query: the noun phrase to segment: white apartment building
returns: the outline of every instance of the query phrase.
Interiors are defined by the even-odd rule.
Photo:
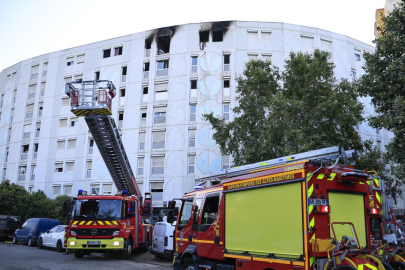
[[[315,28],[282,23],[231,21],[227,22],[199,23],[182,25],[152,30],[50,53],[27,59],[0,72],[1,117],[0,124],[0,158],[1,180],[7,179],[31,191],[42,190],[51,198],[60,194],[75,195],[80,188],[96,194],[111,194],[117,191],[83,118],[78,118],[70,112],[69,101],[65,93],[65,83],[77,79],[89,80],[108,79],[114,83],[118,93],[112,104],[113,116],[121,132],[125,149],[142,192],[152,192],[155,206],[162,206],[170,199],[180,197],[195,187],[195,179],[204,174],[228,168],[232,163],[232,157],[222,154],[212,137],[213,131],[208,122],[202,120],[202,115],[210,112],[229,120],[233,119],[232,109],[235,105],[236,76],[242,74],[245,62],[252,58],[269,59],[280,68],[291,51],[312,51],[316,48],[330,52],[337,77],[354,79],[362,74],[363,52],[373,52],[373,47],[347,36]],[[391,136],[386,130],[376,130],[363,123],[356,127],[364,139],[373,139],[378,147],[384,148]],[[368,99],[364,98],[366,116],[375,113]]]

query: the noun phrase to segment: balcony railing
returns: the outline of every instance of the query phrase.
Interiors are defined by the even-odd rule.
[[[146,57],[149,57],[150,55],[151,49],[146,49],[145,54]]]
[[[118,123],[118,128],[122,128],[123,126],[123,120],[119,120]]]
[[[93,154],[93,147],[89,147],[88,152],[88,154]]]
[[[27,112],[26,115],[26,119],[29,119],[33,117],[33,112],[31,111],[32,112]]]
[[[166,116],[157,116],[155,117],[154,118],[154,124],[156,124],[165,123],[166,121]]]
[[[20,174],[18,178],[18,181],[25,181],[26,174]]]
[[[30,137],[30,132],[24,132],[23,135],[23,139],[29,139]]]
[[[91,178],[91,170],[87,170],[86,173],[86,178]]]
[[[157,72],[157,76],[167,76],[168,74],[168,69],[158,69]]]
[[[38,112],[38,116],[41,117],[42,115],[42,110],[39,110]]]
[[[230,71],[230,65],[228,64],[224,64],[224,71]]]
[[[35,98],[35,93],[29,93],[29,94],[28,98],[31,99]]]
[[[122,75],[122,80],[120,81],[125,82],[126,82],[126,75]]]
[[[149,77],[149,71],[144,71],[143,76],[144,79],[148,79]]]
[[[27,160],[28,158],[28,153],[21,153],[21,160]]]
[[[31,174],[31,181],[35,180],[35,174]]]
[[[33,73],[35,74],[31,74],[31,80],[33,80],[37,78],[38,78],[38,73]]]
[[[37,139],[40,135],[40,131],[36,131],[36,137]]]
[[[33,154],[33,158],[36,159],[37,157],[38,152],[34,152]]]
[[[192,68],[191,72],[193,73],[197,73],[197,66],[192,66]]]
[[[40,92],[41,97],[43,97],[45,93],[45,90],[41,90],[41,94]]]
[[[47,76],[47,71],[45,69],[43,72],[43,77]]]

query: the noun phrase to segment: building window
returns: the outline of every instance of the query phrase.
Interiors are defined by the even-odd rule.
[[[355,61],[361,61],[361,50],[356,48],[355,47],[354,54]]]
[[[63,164],[62,162],[59,162],[55,163],[55,172],[60,173],[64,172],[63,171]]]
[[[143,95],[142,93],[142,102],[147,102],[148,92],[148,86],[143,86],[142,91]]]
[[[321,39],[321,50],[327,52],[328,52],[330,58],[331,56],[332,58],[332,42],[328,40]]]
[[[229,104],[223,104],[223,119],[225,120],[229,120]]]
[[[151,192],[152,198],[156,201],[163,201],[163,182],[152,182],[151,184],[150,182],[151,188]]]
[[[161,124],[166,123],[166,112],[161,109],[156,109],[154,113],[154,124]]]
[[[86,178],[91,178],[92,166],[92,161],[90,160],[89,159],[86,163]]]
[[[193,155],[189,155],[188,158],[188,174],[194,174],[195,166],[195,156]]]
[[[40,102],[38,105],[38,117],[41,117],[42,116],[43,108],[43,102]]]
[[[71,117],[70,120],[70,127],[74,127],[78,125],[78,118],[76,117]]]
[[[258,32],[257,30],[248,30],[248,34],[247,32],[248,37],[248,41],[251,42],[257,42]]]
[[[77,59],[77,64],[83,64],[84,63],[85,55],[86,54],[79,54],[81,55],[77,55],[76,61]]]
[[[94,76],[95,80],[100,80],[100,71],[95,71]]]
[[[305,52],[312,53],[314,49],[313,44],[313,40],[315,39],[311,36],[301,36],[301,40],[302,52]]]
[[[74,81],[77,82],[82,82],[83,76],[83,74],[78,74],[74,76]]]
[[[67,126],[67,118],[63,118],[59,120],[60,126],[59,124],[60,128],[66,128]]]
[[[147,111],[146,109],[141,109],[141,126],[145,126],[146,125]]]
[[[72,194],[72,185],[68,184],[70,185],[64,185],[64,195],[71,196]]]
[[[42,82],[41,85],[41,89],[40,96],[43,97],[45,93],[46,82]]]
[[[169,64],[169,60],[160,60],[162,61],[157,61],[157,76],[167,76],[168,74]]]
[[[189,147],[195,147],[195,136],[196,130],[189,130]]]
[[[65,140],[58,140],[57,143],[57,150],[64,150],[65,148]]]
[[[138,175],[143,175],[144,163],[144,157],[139,157],[138,160]]]
[[[104,49],[103,52],[103,58],[109,58],[111,55],[111,49],[110,48],[108,49]]]
[[[99,195],[100,189],[100,184],[98,183],[92,183],[91,186],[91,192],[92,196],[93,194],[95,195]]]
[[[118,128],[122,128],[123,126],[124,115],[124,111],[119,111],[118,114]]]
[[[9,129],[7,142],[10,142],[11,140],[12,130],[11,126]]]
[[[209,42],[209,31],[200,31],[199,33],[200,43],[204,43]]]
[[[14,81],[17,73],[15,72],[13,72],[11,76],[11,81]]]
[[[351,70],[351,74],[352,82],[355,82],[357,78],[357,76],[356,69],[352,68]]]
[[[214,30],[213,33],[212,41],[215,42],[222,42],[223,40],[223,31],[221,30]]]
[[[224,79],[223,82],[223,96],[230,96],[230,79]]]
[[[230,160],[229,162],[230,156],[228,155],[222,155],[222,169],[228,169],[230,166]]]
[[[13,94],[13,105],[15,103],[17,95],[17,89],[14,89]]]
[[[153,157],[151,158],[152,162],[152,175],[164,174],[164,156],[162,157]]]
[[[76,147],[76,139],[69,139],[68,142],[68,149],[75,149]]]
[[[121,82],[126,82],[127,70],[127,66],[125,66],[120,69],[122,69],[122,73]]]
[[[7,146],[6,150],[5,161],[7,164],[8,160],[9,152],[9,148]]]
[[[25,181],[26,174],[27,170],[27,166],[20,166],[19,169],[19,176],[18,181]]]
[[[112,194],[112,184],[108,184],[110,183],[106,184],[103,184],[103,195],[108,195]]]
[[[74,161],[70,161],[66,162],[66,172],[73,172],[74,170]]]
[[[53,187],[53,194],[54,196],[58,196],[61,195],[61,185],[56,185],[54,186]]]
[[[230,56],[231,55],[227,54],[223,56],[224,60],[224,71],[230,71]]]
[[[141,151],[145,150],[145,140],[146,134],[145,132],[141,132],[139,135],[139,150]]]
[[[168,83],[158,83],[160,84],[155,84],[155,101],[167,100],[168,94]]]
[[[249,61],[253,60],[257,60],[258,58],[258,53],[248,53]]]
[[[152,149],[160,149],[165,148],[165,131],[157,131],[152,133],[153,140]]]
[[[34,181],[35,179],[35,171],[36,167],[37,166],[33,165],[31,167],[31,174],[30,181]]]
[[[24,125],[23,128],[23,139],[30,139],[31,129],[32,128],[31,124],[27,125]]]
[[[150,63],[149,62],[145,62],[143,68],[143,79],[145,79],[149,78]]]
[[[196,105],[192,104],[194,105],[190,105],[190,120],[191,122],[196,121]]]
[[[271,62],[272,60],[272,54],[268,53],[262,53],[262,57],[263,61],[266,61]]]
[[[196,98],[197,96],[197,81],[196,77],[195,79],[193,78],[190,82],[190,98]]]
[[[377,150],[380,151],[381,151],[381,140],[377,140],[376,145]]]
[[[198,57],[196,56],[192,56],[191,67],[191,73],[197,73],[197,71]]]
[[[67,57],[66,60],[67,66],[71,66],[74,65],[74,56],[70,56],[72,57]]]
[[[264,31],[262,30],[261,32],[262,42],[271,42],[271,31]]]
[[[28,144],[26,145],[22,145],[21,148],[21,160],[27,160],[28,158],[29,145]]]
[[[36,88],[37,85],[35,84],[31,85],[30,84],[29,89],[28,98],[31,99],[35,98]]]
[[[34,149],[33,158],[36,159],[38,155],[39,145],[39,143],[34,143]]]
[[[125,97],[126,91],[126,89],[124,88],[120,88],[120,96],[121,98]]]
[[[89,143],[88,154],[93,154],[94,139],[93,141],[93,139],[89,139]]]
[[[3,168],[3,174],[2,181],[5,181],[6,179],[7,168]]]
[[[39,66],[40,65],[35,65],[37,66],[32,66],[31,69],[31,80],[35,80],[34,79],[38,78]]]
[[[26,108],[26,119],[29,119],[33,117],[33,114],[34,104],[29,104],[31,105],[27,105]]]
[[[158,55],[165,54],[166,54],[170,52],[170,37],[168,34],[167,36],[163,36],[157,37],[157,49]]]
[[[147,39],[146,41],[145,39],[145,56],[148,57],[150,56],[152,41],[151,39]]]
[[[47,61],[45,64],[44,62],[43,69],[43,77],[47,76],[48,65]]]
[[[377,127],[376,132],[376,134],[379,135],[380,133],[380,131]]]
[[[69,106],[69,98],[65,97],[62,97],[62,105],[63,107],[68,106]]]
[[[114,50],[114,56],[117,56],[122,55],[123,49],[123,47],[121,46],[117,47],[115,47]]]

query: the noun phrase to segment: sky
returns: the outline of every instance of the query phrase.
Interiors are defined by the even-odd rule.
[[[348,36],[371,45],[374,38],[374,26],[376,9],[384,7],[384,0],[262,0],[235,1],[221,0],[203,0],[199,1],[187,0],[130,0],[126,1],[120,0],[109,1],[98,0],[0,0],[0,71],[23,60],[47,53],[152,29],[174,25],[201,22],[234,20],[251,21],[282,22],[319,28]]]

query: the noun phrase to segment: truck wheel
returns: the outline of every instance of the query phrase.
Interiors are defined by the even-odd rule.
[[[28,241],[27,245],[30,247],[33,247],[34,245],[34,244],[31,238],[29,238]]]
[[[56,247],[56,251],[58,252],[62,252],[63,250],[63,248],[61,240],[60,239],[57,243]]]
[[[16,236],[13,236],[12,243],[14,244],[18,244],[18,242]]]
[[[44,248],[43,243],[43,242],[42,238],[39,238],[38,241],[37,246],[39,249],[43,249]]]
[[[75,258],[83,258],[84,256],[84,252],[81,250],[75,250],[74,253]]]
[[[181,270],[198,270],[199,268],[199,267],[195,265],[192,258],[186,258],[182,267]]]
[[[125,240],[124,246],[127,246],[125,247],[127,248],[122,251],[122,255],[123,259],[127,260],[129,259],[132,252],[132,247],[131,243],[132,245],[131,239],[127,239],[129,240]]]
[[[345,265],[337,267],[337,270],[356,270],[356,268],[350,265]]]
[[[405,263],[398,261],[393,262],[389,263],[391,267],[395,270],[405,270]]]
[[[387,263],[383,262],[381,262],[385,269],[386,270],[394,270],[394,268]]]

